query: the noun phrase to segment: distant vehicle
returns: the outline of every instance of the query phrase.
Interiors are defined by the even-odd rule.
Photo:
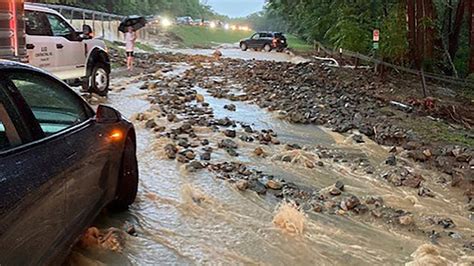
[[[286,37],[280,32],[257,32],[249,38],[240,41],[240,47],[242,51],[246,51],[248,49],[263,50],[267,52],[274,50],[281,52],[286,49],[288,45]]]
[[[0,58],[21,61],[46,70],[52,73],[61,79],[69,82],[82,84],[84,90],[93,92],[105,96],[108,92],[111,68],[109,56],[104,41],[93,37],[92,28],[86,24],[81,31],[77,31],[60,13],[40,5],[25,3],[21,0],[10,0],[8,1],[0,1]]]
[[[203,26],[203,22],[204,23],[202,19],[194,19],[192,23],[192,25],[199,26]]]
[[[176,23],[180,25],[192,25],[193,23],[193,18],[189,16],[184,16],[186,17],[177,17],[176,19]]]
[[[119,209],[125,209],[134,202],[137,193],[138,179],[135,132],[132,124],[124,119],[118,111],[106,106],[99,106],[96,112],[65,83],[43,71],[27,65],[0,59],[0,260],[0,265],[61,265],[78,238],[89,226],[104,207],[109,206]]]

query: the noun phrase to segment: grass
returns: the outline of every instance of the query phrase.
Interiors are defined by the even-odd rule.
[[[136,42],[135,46],[137,46],[135,47],[146,52],[150,52],[151,53],[156,52],[155,48],[153,48],[153,47],[149,45],[144,43]]]
[[[175,34],[183,40],[183,45],[186,47],[196,47],[209,48],[217,44],[230,43],[236,43],[245,38],[251,36],[252,32],[244,31],[231,30],[219,29],[211,29],[202,27],[184,26],[172,26],[169,30]]]
[[[287,35],[288,45],[289,43],[289,48],[297,52],[310,52],[314,49],[312,45],[301,39],[293,35]]]
[[[183,46],[187,47],[208,48],[215,46],[217,44],[233,44],[238,42],[242,39],[250,37],[255,32],[251,31],[242,31],[219,29],[211,29],[203,27],[183,26],[172,26],[169,30],[183,40]],[[308,52],[314,49],[312,45],[292,35],[287,35],[290,50],[291,49],[298,52]]]
[[[468,135],[471,134],[468,130],[452,128],[448,123],[441,121],[435,121],[425,117],[412,116],[408,116],[403,112],[386,107],[387,108],[382,108],[382,111],[388,111],[395,114],[399,118],[400,124],[404,127],[412,130],[420,137],[424,140],[428,142],[434,142],[458,145],[461,144],[461,145],[474,146],[474,139]]]

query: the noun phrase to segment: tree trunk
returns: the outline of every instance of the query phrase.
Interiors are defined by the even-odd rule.
[[[452,58],[454,58],[458,49],[459,45],[459,37],[465,12],[466,8],[466,0],[460,0],[456,11],[455,19],[452,31],[449,37],[449,46],[448,50],[451,57]]]
[[[469,13],[468,11],[469,16],[468,21],[469,25],[469,29],[470,35],[469,34],[470,44],[470,64],[469,73],[474,73],[474,1],[471,1],[469,7]]]
[[[436,20],[434,9],[433,0],[424,0],[424,3],[425,15],[429,20],[430,21],[426,28],[426,32],[425,57],[429,59],[433,59],[433,53],[435,33],[434,28],[435,18]]]
[[[408,38],[409,48],[410,60],[416,65],[419,60],[418,59],[418,55],[416,47],[416,30],[415,9],[415,0],[406,0],[407,8],[408,30]]]
[[[416,44],[418,57],[417,66],[419,68],[421,67],[423,59],[424,59],[424,40],[425,42],[424,33],[425,33],[424,28],[424,22],[423,24],[424,15],[423,0],[416,0]]]

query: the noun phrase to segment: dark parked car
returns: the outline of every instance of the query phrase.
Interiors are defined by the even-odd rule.
[[[99,106],[96,112],[77,94],[63,82],[42,71],[30,66],[12,62],[0,60],[0,265],[60,265],[78,238],[104,207],[110,206],[116,209],[125,209],[134,202],[137,193],[138,179],[135,132],[132,124],[122,118],[119,112],[107,106]]]
[[[248,50],[246,49],[264,50],[267,52],[274,50],[280,52],[287,48],[288,46],[286,37],[280,32],[257,32],[249,38],[240,41],[240,48],[244,51]]]

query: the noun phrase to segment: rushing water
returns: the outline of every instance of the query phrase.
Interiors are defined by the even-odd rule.
[[[112,227],[122,228],[125,222],[136,225],[137,237],[128,236],[122,253],[96,249],[90,250],[75,249],[70,260],[70,264],[89,265],[112,264],[117,265],[172,264],[261,264],[284,265],[335,265],[403,264],[412,260],[410,255],[421,246],[429,242],[427,236],[392,227],[376,220],[366,219],[365,221],[347,216],[300,212],[288,204],[280,205],[269,197],[262,197],[251,191],[240,192],[232,185],[216,178],[206,170],[187,174],[177,162],[164,159],[161,152],[165,142],[156,138],[153,133],[137,123],[138,154],[140,171],[140,186],[137,200],[127,213],[115,214],[102,214],[94,224],[101,229]],[[462,213],[462,198],[435,184],[430,186],[436,194],[436,198],[421,198],[416,195],[416,190],[405,188],[395,188],[382,180],[353,171],[345,165],[326,161],[324,167],[309,169],[300,166],[252,156],[251,151],[258,145],[239,143],[241,156],[235,159],[220,151],[216,151],[217,160],[239,160],[268,173],[302,185],[324,188],[340,180],[344,182],[347,191],[361,197],[367,195],[382,196],[388,205],[404,209],[417,214],[440,214],[451,217],[457,224],[456,230],[464,233],[467,237],[472,236],[472,224]],[[367,158],[378,170],[384,167],[384,160],[388,154],[387,149],[367,140],[365,144],[353,144],[349,137],[335,134],[316,126],[290,124],[277,118],[275,114],[246,103],[232,102],[238,108],[235,113],[222,108],[231,101],[212,98],[206,91],[197,88],[214,110],[216,117],[221,118],[226,117],[249,124],[256,129],[274,129],[283,143],[296,143],[307,146],[324,145],[344,152],[352,156]],[[138,90],[141,83],[129,84],[125,91],[111,93],[109,102],[127,117],[148,110],[150,105],[146,98],[147,91]],[[438,248],[444,258],[455,262],[459,260],[459,252],[455,250],[453,241],[444,241]],[[199,135],[206,136],[213,142],[219,137],[204,129]],[[282,151],[282,147],[265,147],[271,155]],[[124,78],[114,82],[122,86],[131,80]],[[172,75],[181,74],[187,68],[179,67]],[[420,169],[428,177],[436,174]]]

